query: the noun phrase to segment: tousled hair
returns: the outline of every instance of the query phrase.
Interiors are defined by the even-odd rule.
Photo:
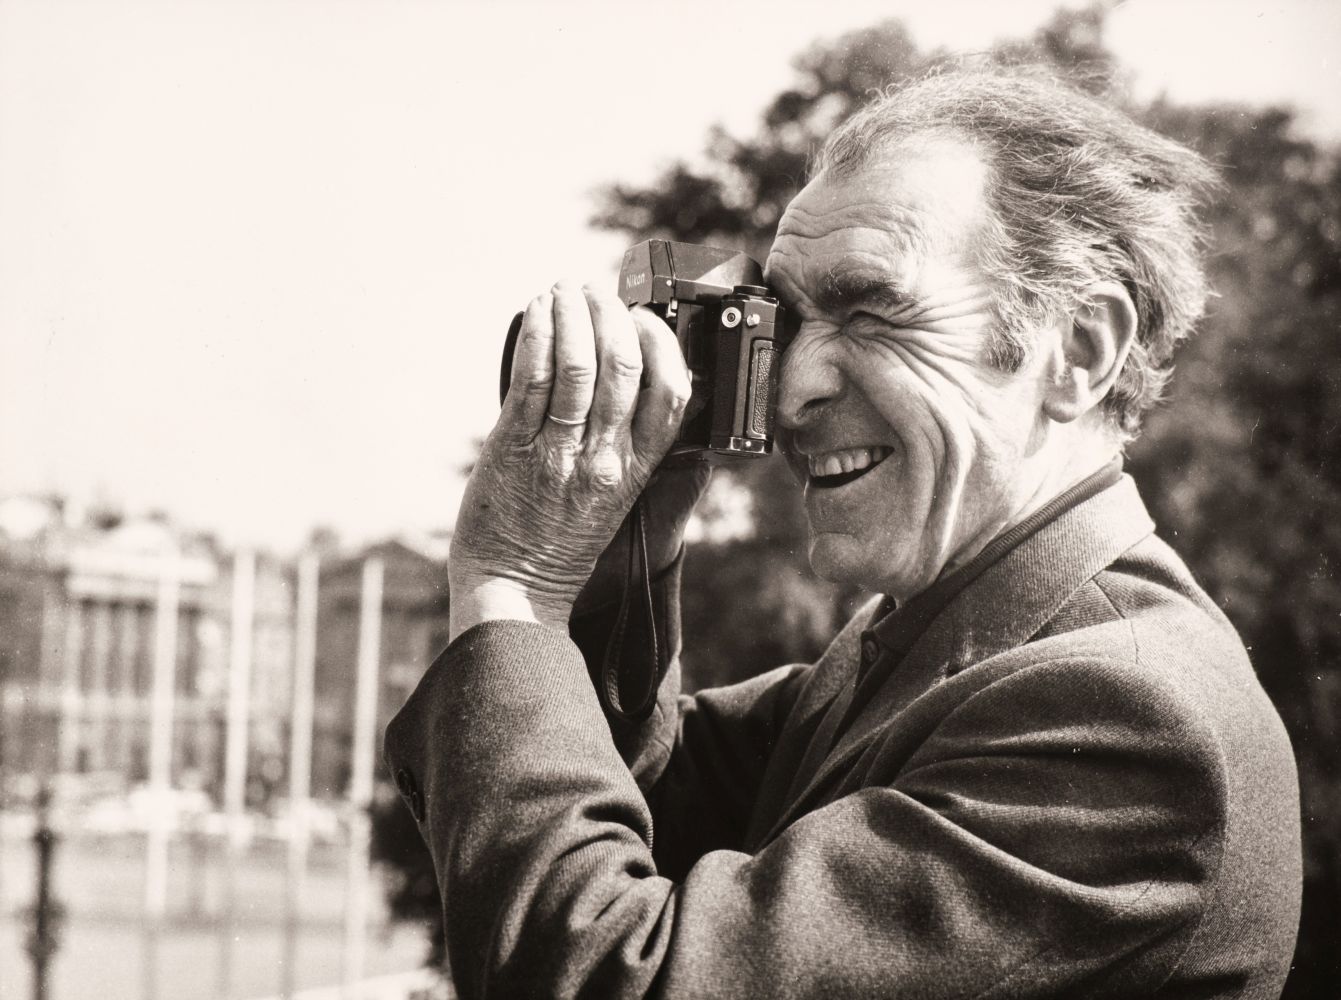
[[[1122,113],[1034,68],[981,67],[946,69],[883,93],[835,129],[812,165],[812,174],[848,175],[894,143],[911,138],[946,136],[966,140],[982,152],[989,169],[987,199],[991,212],[983,230],[979,260],[996,287],[996,328],[988,349],[990,362],[1004,371],[1017,371],[1030,353],[1029,331],[1076,308],[1086,285],[1112,278],[1124,284],[1136,308],[1138,330],[1127,359],[1102,408],[1123,439],[1136,437],[1143,414],[1161,398],[1171,373],[1174,350],[1202,315],[1208,291],[1201,261],[1202,229],[1194,213],[1203,197],[1216,186],[1216,173],[1196,152],[1137,124]]]

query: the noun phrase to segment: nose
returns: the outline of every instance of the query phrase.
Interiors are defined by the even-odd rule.
[[[842,375],[833,355],[835,349],[816,326],[803,323],[783,356],[783,366],[780,381],[777,415],[781,426],[791,430],[800,429],[816,419],[827,404],[841,395],[844,385]]]

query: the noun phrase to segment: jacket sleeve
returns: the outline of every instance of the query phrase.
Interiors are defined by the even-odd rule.
[[[388,732],[387,756],[400,785],[422,801],[417,814],[438,869],[454,983],[462,997],[994,997],[1146,996],[1168,975],[1195,928],[1217,860],[1223,792],[1221,768],[1193,712],[1129,670],[1079,660],[1042,664],[997,680],[947,714],[911,761],[885,784],[861,788],[805,815],[754,855],[722,849],[704,854],[680,881],[667,878],[653,858],[653,821],[646,802],[610,737],[580,654],[567,638],[533,623],[491,622],[467,631],[437,661]],[[1097,970],[1116,968],[1123,979],[1115,993],[1091,990]],[[690,819],[713,820],[702,807]]]
[[[606,721],[615,746],[643,792],[657,832],[655,857],[660,871],[679,878],[700,855],[717,848],[739,848],[773,747],[810,667],[801,665],[779,668],[741,683],[686,696],[681,694],[680,671],[681,632],[679,604],[681,557],[652,583],[653,611],[668,665],[650,715],[639,721],[628,721],[606,711]],[[609,637],[614,630],[618,604],[605,604],[588,610],[571,621],[569,631],[596,685]],[[654,672],[647,644],[630,645],[625,651],[628,669]]]

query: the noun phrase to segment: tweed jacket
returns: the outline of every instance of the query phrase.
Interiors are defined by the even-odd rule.
[[[856,615],[815,665],[784,667],[738,685],[683,698],[672,667],[651,718],[632,727],[604,719],[580,649],[567,637],[534,623],[488,622],[461,634],[432,667],[387,732],[386,759],[436,861],[454,982],[462,997],[1263,998],[1279,996],[1294,945],[1301,883],[1297,776],[1287,738],[1232,628],[1153,529],[1133,483],[1128,477],[1058,516],[977,577],[941,611],[897,664],[884,663],[870,644],[871,606]],[[667,625],[675,623],[677,583],[672,573],[660,590]]]

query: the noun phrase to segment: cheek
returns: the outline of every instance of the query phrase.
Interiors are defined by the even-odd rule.
[[[861,396],[880,421],[892,430],[908,463],[903,474],[920,477],[930,469],[941,466],[947,457],[957,451],[967,429],[966,422],[958,415],[954,387],[936,371],[898,359],[891,361],[886,352],[867,352],[865,357],[854,357],[850,370]]]
[[[851,369],[871,407],[898,437],[902,452],[896,489],[905,527],[915,526],[924,544],[936,549],[947,542],[975,489],[974,481],[999,463],[999,449],[983,389],[961,363],[896,349],[897,359],[879,358],[873,350]]]

